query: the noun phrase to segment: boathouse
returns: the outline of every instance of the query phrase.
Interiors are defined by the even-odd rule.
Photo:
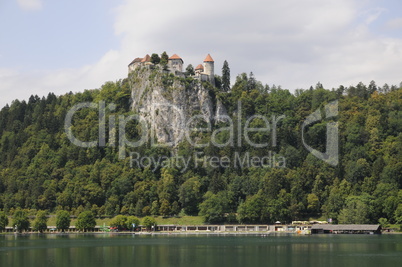
[[[337,225],[329,224],[314,224],[311,229],[311,233],[314,234],[381,234],[381,229],[380,225],[372,225],[364,224],[360,225],[356,224],[341,224]]]

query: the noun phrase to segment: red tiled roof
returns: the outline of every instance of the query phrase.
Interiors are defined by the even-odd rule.
[[[142,62],[150,62],[151,61],[151,57],[147,54],[141,61]]]
[[[131,65],[137,62],[141,62],[142,58],[138,58],[138,57],[134,59],[129,65]]]
[[[214,62],[214,61],[210,55],[209,53],[206,58],[205,57],[204,62]]]
[[[200,70],[198,69],[203,70],[204,70],[204,68],[202,64],[200,64],[194,69],[196,70]]]
[[[176,54],[172,55],[169,59],[183,59],[181,57]]]

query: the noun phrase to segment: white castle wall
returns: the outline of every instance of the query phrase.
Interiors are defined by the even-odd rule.
[[[210,82],[214,85],[214,80],[215,82],[214,75],[214,62],[204,62],[204,73],[208,75],[209,77]]]
[[[183,72],[183,61],[179,59],[170,59],[168,62],[169,69],[173,72],[171,73],[175,73],[176,71]]]

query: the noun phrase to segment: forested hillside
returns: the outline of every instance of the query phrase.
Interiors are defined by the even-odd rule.
[[[189,169],[152,166],[144,168],[130,166],[130,157],[119,159],[117,146],[113,146],[109,135],[105,145],[91,148],[82,148],[71,143],[66,134],[64,125],[67,113],[74,104],[85,102],[115,104],[116,108],[107,110],[107,125],[119,115],[130,116],[131,112],[131,92],[128,79],[116,82],[108,82],[98,90],[87,90],[82,93],[59,95],[50,94],[45,98],[31,96],[28,102],[17,100],[0,110],[0,209],[11,215],[16,208],[47,210],[54,213],[58,210],[67,210],[76,215],[85,210],[91,210],[97,215],[107,215],[126,214],[139,216],[154,215],[205,215],[207,222],[271,223],[277,221],[301,220],[308,218],[331,218],[338,223],[377,223],[380,218],[386,218],[393,223],[402,223],[402,88],[385,85],[379,88],[373,81],[367,86],[362,83],[355,86],[327,90],[320,84],[308,90],[298,90],[293,94],[279,87],[263,85],[251,75],[242,74],[237,77],[236,82],[228,92],[210,86],[210,95],[223,102],[234,122],[240,121],[244,125],[246,119],[257,114],[266,117],[285,115],[278,123],[276,145],[263,149],[254,147],[245,142],[239,145],[218,147],[211,145],[198,149],[184,141],[175,149],[153,146],[147,143],[138,148],[127,148],[128,152],[136,152],[148,157],[164,155],[169,158],[173,154],[189,157],[197,152],[203,155],[234,158],[237,153],[248,153],[252,156],[264,156],[268,151],[286,159],[286,167],[274,166],[268,168],[247,166],[242,168],[233,166],[217,167],[191,164]],[[301,125],[307,116],[334,100],[339,100],[339,114],[338,118],[340,154],[338,165],[334,167],[316,158],[302,144]],[[98,110],[80,109],[74,117],[74,132],[78,139],[89,141],[98,139],[99,127]],[[321,121],[308,128],[305,142],[320,151],[325,151],[326,121]],[[133,139],[142,134],[138,124],[127,124],[126,135]],[[255,142],[272,141],[270,133],[256,132],[250,135]],[[227,132],[223,131],[217,137],[224,144]],[[261,121],[255,119],[250,126],[261,127]],[[200,133],[198,138],[209,138],[208,133]],[[226,125],[222,122],[212,126],[216,128]],[[241,115],[238,105],[241,101]]]

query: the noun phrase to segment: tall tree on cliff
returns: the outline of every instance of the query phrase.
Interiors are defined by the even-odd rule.
[[[223,64],[222,71],[222,90],[227,92],[228,91],[230,90],[230,69],[227,61],[225,60]]]

